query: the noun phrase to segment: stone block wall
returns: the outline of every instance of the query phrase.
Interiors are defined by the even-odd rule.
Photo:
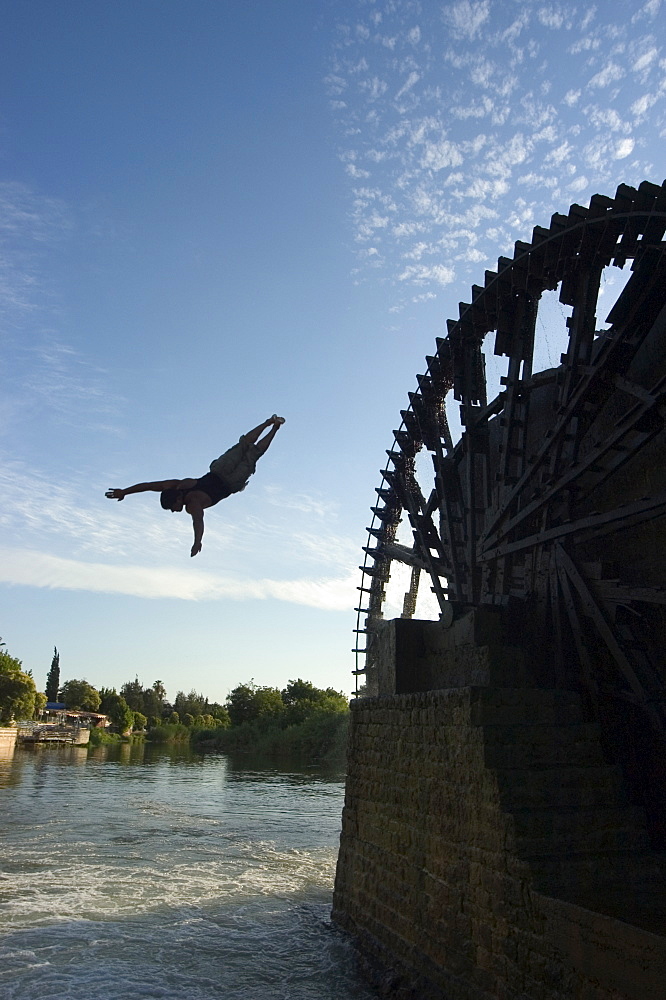
[[[459,687],[468,685],[512,687],[534,685],[534,680],[526,668],[524,650],[504,643],[502,619],[496,611],[478,609],[455,621],[450,628],[442,628],[441,622],[409,619],[395,619],[375,623],[372,650],[373,684],[367,695],[388,695]]]
[[[619,770],[604,761],[597,727],[584,721],[578,696],[570,692],[520,688],[469,686],[360,699],[352,705],[347,787],[333,909],[334,920],[352,934],[378,975],[413,997],[474,1000],[664,1000],[666,996],[666,883],[663,859],[650,850],[642,812],[627,803]]]

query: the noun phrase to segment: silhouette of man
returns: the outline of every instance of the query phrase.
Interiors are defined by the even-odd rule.
[[[255,471],[257,461],[267,450],[284,419],[275,414],[240,438],[238,442],[210,464],[210,471],[198,479],[167,480],[137,484],[125,489],[110,489],[104,494],[107,498],[122,501],[126,495],[148,491],[160,492],[161,508],[175,512],[186,511],[192,517],[194,533],[194,543],[191,550],[192,557],[201,551],[204,528],[204,510],[215,505],[232,494],[244,490],[251,476]],[[270,431],[262,439],[261,434],[270,427]]]

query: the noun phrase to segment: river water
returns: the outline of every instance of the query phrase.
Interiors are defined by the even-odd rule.
[[[128,1000],[135,997],[182,1000],[369,1000],[374,996],[357,977],[349,943],[328,923],[344,787],[342,774],[317,768],[283,770],[190,751],[137,744],[106,748],[49,747],[17,748],[10,760],[0,760],[0,997],[4,1000],[30,1000],[53,995],[65,1000]]]

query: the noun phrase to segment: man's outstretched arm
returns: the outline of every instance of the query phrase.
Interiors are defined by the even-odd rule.
[[[191,515],[193,523],[194,535],[194,543],[191,550],[191,558],[199,553],[202,547],[202,541],[204,530],[204,508],[194,500],[190,500],[186,507],[187,512]]]
[[[123,500],[126,495],[149,491],[161,492],[168,489],[187,489],[193,487],[198,480],[192,479],[177,480],[173,479],[171,480],[150,482],[137,484],[125,489],[110,489],[106,491],[105,496],[110,499],[114,499],[119,501]]]

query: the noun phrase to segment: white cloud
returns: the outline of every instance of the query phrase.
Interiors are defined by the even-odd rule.
[[[476,2],[472,0],[460,0],[462,1],[444,9],[444,17],[454,37],[472,39],[477,36],[481,28],[488,20],[490,12],[490,0],[480,0]]]
[[[450,110],[451,115],[459,119],[478,118],[485,117],[492,113],[495,107],[493,100],[489,97],[485,96],[478,102],[473,102],[464,107],[460,106],[452,106]]]
[[[553,29],[559,29],[565,24],[565,15],[560,7],[545,7],[538,10],[537,15],[539,22],[546,27]]]
[[[61,201],[40,195],[25,185],[13,182],[2,182],[0,186],[0,311],[6,315],[10,312],[16,314],[33,311],[41,303],[46,291],[41,269],[41,259],[44,252],[51,251],[69,235],[73,228],[73,222],[67,206]]]
[[[487,198],[496,199],[507,193],[509,189],[509,184],[505,179],[489,180],[481,178],[474,178],[461,192],[462,196],[476,199],[483,201]]]
[[[434,265],[428,266],[427,265],[409,265],[398,277],[398,281],[409,281],[421,285],[430,282],[437,284],[443,287],[451,283],[455,280],[455,271],[451,268],[444,265]]]
[[[657,17],[661,7],[661,0],[648,0],[631,18],[632,24],[642,19],[653,19]]]
[[[370,79],[362,81],[359,85],[360,89],[365,91],[367,98],[370,102],[374,102],[384,95],[388,89],[388,84],[376,76]]]
[[[365,240],[374,237],[377,229],[385,228],[389,223],[389,216],[381,216],[374,212],[372,215],[360,221],[358,227],[357,240]]]
[[[401,238],[418,234],[423,232],[425,227],[422,223],[410,221],[411,222],[401,222],[394,226],[391,231],[394,236],[398,238]]]
[[[532,172],[527,174],[518,176],[516,180],[517,184],[532,188],[552,188],[556,186],[557,182],[557,178],[553,176],[549,176]]]
[[[477,249],[467,249],[456,258],[471,263],[481,263],[488,259],[487,256]]]
[[[635,144],[633,138],[624,138],[618,142],[615,148],[614,155],[614,159],[623,159],[630,155],[634,148]]]
[[[431,245],[423,242],[419,242],[402,256],[406,259],[418,260],[427,252],[432,252],[432,248]]]
[[[553,211],[564,211],[571,192],[612,189],[621,178],[633,184],[655,171],[652,165],[633,158],[649,149],[653,138],[644,134],[649,121],[656,136],[664,126],[656,114],[662,91],[643,82],[644,75],[656,72],[658,60],[656,33],[639,32],[618,19],[612,7],[588,4],[576,8],[569,0],[541,0],[535,5],[449,0],[439,17],[433,8],[408,0],[393,0],[382,5],[382,30],[399,40],[391,53],[382,48],[376,35],[345,57],[351,67],[364,59],[369,67],[362,78],[387,82],[389,90],[371,101],[364,92],[345,123],[359,156],[356,167],[372,165],[372,194],[355,196],[353,220],[359,252],[370,245],[377,253],[364,255],[363,266],[381,269],[402,285],[431,281],[423,268],[438,258],[459,276],[478,280],[473,267],[503,251],[534,222],[546,222]],[[409,34],[414,10],[419,9],[419,43],[416,49]],[[504,221],[494,243],[486,224],[499,214]],[[513,194],[522,194],[530,206],[530,220],[524,219]],[[418,97],[418,112],[407,106],[409,92]],[[477,232],[476,244],[460,234],[463,228]],[[642,16],[655,15],[657,6],[646,4]],[[402,105],[390,95],[403,94]],[[432,280],[432,292],[443,287]]]
[[[327,87],[327,91],[330,96],[338,96],[342,95],[347,87],[347,82],[345,78],[339,75],[331,74],[324,78],[324,83]]]
[[[652,94],[645,94],[631,105],[631,112],[637,117],[642,118],[657,101],[657,96]]]
[[[601,88],[609,86],[610,84],[619,80],[625,75],[624,71],[621,66],[611,60],[596,74],[589,81],[589,86],[597,88]]]
[[[633,72],[641,73],[651,66],[658,55],[658,51],[656,47],[653,47],[644,53],[638,58],[635,61],[631,68]]]
[[[369,171],[359,168],[353,163],[348,163],[345,169],[348,174],[355,179],[366,179],[370,177]]]
[[[269,503],[282,509],[293,509],[305,514],[313,514],[321,518],[330,518],[338,514],[338,504],[327,500],[306,494],[300,494],[288,492],[277,486],[265,486],[264,493]]]
[[[550,151],[545,157],[544,162],[560,165],[574,153],[574,147],[567,141],[565,141],[556,148]]]
[[[601,39],[590,36],[587,36],[576,41],[569,47],[568,52],[572,54],[578,54],[585,51],[596,50],[601,47]]]
[[[627,127],[614,108],[602,109],[596,108],[591,111],[589,118],[591,123],[597,128],[610,131],[617,131]]]
[[[147,567],[132,565],[115,566],[97,562],[85,562],[49,555],[38,551],[5,547],[0,549],[0,583],[50,589],[122,594],[145,599],[212,600],[262,600],[273,599],[328,610],[346,610],[352,605],[358,575],[355,570],[343,576],[285,580],[263,579],[245,579],[208,573],[194,568],[177,566]]]
[[[448,167],[453,167],[461,165],[464,161],[460,151],[457,145],[444,139],[436,143],[425,143],[422,160],[422,166],[430,170],[438,171]]]
[[[396,95],[396,100],[402,97],[416,85],[420,78],[420,74],[414,71],[409,74],[407,79]]]
[[[568,190],[575,193],[581,192],[583,190],[588,186],[589,182],[587,177],[583,175],[578,177],[568,185]]]

